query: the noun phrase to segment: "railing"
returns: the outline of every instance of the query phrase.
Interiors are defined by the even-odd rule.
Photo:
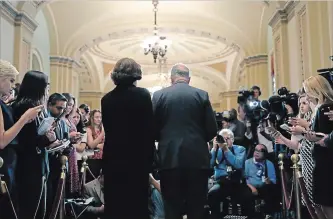
[[[57,215],[59,215],[59,219],[63,219],[65,214],[64,207],[65,190],[66,174],[66,168],[67,158],[66,156],[62,156],[60,160],[62,166],[61,168],[62,170],[58,184],[57,192],[53,204],[51,213],[49,219],[56,219]]]

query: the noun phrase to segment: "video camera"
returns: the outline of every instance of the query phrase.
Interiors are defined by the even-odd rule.
[[[230,112],[228,111],[224,111],[222,112],[215,112],[215,117],[217,122],[218,130],[222,130],[223,126],[222,121],[226,121],[229,122],[233,119]]]
[[[269,98],[268,101],[269,106],[267,109],[269,113],[268,119],[272,122],[274,122],[277,120],[281,121],[285,121],[288,117],[291,117],[298,114],[299,110],[298,103],[298,95],[295,93],[291,93],[286,87],[282,87],[278,89],[278,95],[274,95]],[[288,114],[287,110],[285,106],[285,105],[289,105],[292,109],[293,110],[293,114]]]
[[[261,101],[255,98],[254,97],[254,89],[258,89],[260,92],[260,88],[256,86],[253,86],[251,90],[241,90],[239,91],[239,95],[237,101],[238,104],[243,108],[246,115],[247,120],[251,121],[252,122],[259,122],[260,119],[264,116],[264,112],[261,106]]]

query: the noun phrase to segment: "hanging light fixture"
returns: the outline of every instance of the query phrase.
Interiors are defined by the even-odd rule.
[[[158,34],[157,17],[157,13],[158,9],[157,8],[158,4],[158,0],[154,0],[152,1],[154,8],[153,10],[154,14],[154,27],[153,36],[146,39],[141,46],[142,46],[144,50],[144,54],[147,55],[150,53],[153,55],[154,64],[159,57],[163,58],[166,54],[168,49],[171,44],[171,41],[167,40],[165,36],[159,36]]]

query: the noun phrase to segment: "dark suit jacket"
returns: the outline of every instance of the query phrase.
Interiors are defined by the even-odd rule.
[[[98,208],[102,206],[104,203],[104,193],[102,190],[101,185],[98,178],[84,185],[84,189],[83,196],[85,198],[89,198],[93,197],[94,199],[94,205],[87,208],[87,212],[92,213],[97,215],[102,213],[98,211]]]
[[[234,144],[236,145],[245,146],[244,141],[245,136],[246,128],[245,124],[237,119],[233,122],[235,125],[235,130],[232,130],[234,134]]]
[[[217,126],[214,113],[209,100],[208,93],[202,90],[192,87],[185,83],[180,82],[154,93],[152,103],[153,101],[155,129],[156,133],[155,138],[159,142],[158,149],[159,160],[161,169],[185,168],[210,169],[209,160],[210,158],[207,144],[217,133]]]
[[[105,218],[123,218],[121,219],[133,218],[148,219],[148,192],[147,188],[149,182],[148,178],[151,171],[154,145],[153,128],[153,111],[150,93],[146,89],[137,87],[133,85],[118,85],[117,87],[102,98],[102,117],[105,133],[105,140],[103,152],[103,168],[105,184]],[[132,203],[136,203],[128,209],[128,199],[125,197],[130,197]]]

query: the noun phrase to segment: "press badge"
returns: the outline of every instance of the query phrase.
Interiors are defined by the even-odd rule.
[[[262,182],[265,182],[265,176],[263,174],[262,178]]]

